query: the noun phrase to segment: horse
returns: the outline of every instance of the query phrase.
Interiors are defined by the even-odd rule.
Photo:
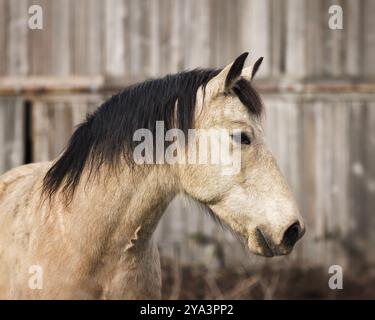
[[[305,232],[305,226],[293,196],[266,144],[262,127],[263,103],[252,83],[263,58],[259,58],[251,67],[244,67],[248,53],[246,52],[222,69],[196,69],[145,81],[128,87],[111,97],[77,127],[64,151],[54,161],[29,164],[12,169],[0,177],[0,299],[159,299],[161,295],[161,270],[158,250],[152,235],[167,206],[176,195],[183,194],[203,206],[247,244],[249,250],[255,254],[269,257],[288,254]],[[138,144],[133,137],[135,131],[144,128],[154,132],[157,121],[163,121],[166,130],[176,128],[181,130],[221,128],[239,130],[239,134],[227,136],[231,146],[239,146],[241,150],[241,161],[239,173],[222,175],[222,164],[167,163],[135,164],[133,153]],[[161,143],[153,136],[152,145]],[[199,133],[194,139],[200,140]]]

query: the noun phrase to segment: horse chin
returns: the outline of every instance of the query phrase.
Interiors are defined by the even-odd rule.
[[[270,244],[269,244],[264,236],[261,231],[257,228],[255,230],[255,237],[249,237],[248,242],[248,246],[250,251],[257,255],[265,257],[272,257],[276,255],[275,251]]]
[[[270,258],[275,256],[274,252],[268,247],[259,245],[257,249],[258,250],[249,250],[252,252],[256,255],[264,257]]]
[[[263,247],[262,250],[262,251],[261,255],[268,258],[273,257],[276,255],[268,248]]]
[[[270,257],[287,255],[291,253],[293,249],[293,247],[277,249],[273,247],[267,242],[266,238],[262,235],[260,231],[256,231],[256,239],[255,244],[253,240],[249,238],[248,242],[248,246],[251,252],[257,255],[265,257]]]

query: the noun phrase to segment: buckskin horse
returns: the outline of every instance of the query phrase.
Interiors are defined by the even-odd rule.
[[[264,106],[252,82],[261,63],[262,57],[251,67],[243,68],[248,53],[244,53],[223,69],[197,69],[143,82],[126,88],[106,101],[75,130],[64,152],[53,162],[31,164],[15,168],[0,177],[0,297],[7,299],[152,299],[161,297],[161,272],[158,250],[152,239],[152,235],[167,205],[178,194],[184,194],[205,206],[218,219],[246,242],[251,252],[268,257],[288,254],[298,239],[302,237],[305,227],[293,197],[272,155],[265,145],[261,122]],[[241,169],[236,175],[222,175],[219,164],[176,164],[134,165],[132,153],[136,145],[132,137],[137,128],[145,128],[154,131],[156,121],[164,121],[166,129],[178,128],[185,132],[192,128],[202,129],[221,128],[242,130],[239,138],[230,137],[231,143],[241,145]],[[30,288],[31,266],[40,266],[42,285],[40,289]]]

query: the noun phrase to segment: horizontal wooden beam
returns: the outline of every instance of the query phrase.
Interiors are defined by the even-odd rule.
[[[263,80],[255,81],[255,85],[261,92],[266,93],[336,93],[366,93],[375,94],[375,81],[362,81],[340,80],[320,80],[316,81],[304,80],[299,81],[297,80],[287,80],[282,79],[278,80]]]
[[[129,79],[111,79],[100,76],[79,76],[57,77],[32,76],[30,77],[0,77],[0,95],[15,94],[35,94],[67,92],[78,93],[92,93],[113,92],[121,90],[129,85],[146,80],[146,78],[138,77]],[[255,85],[258,90],[263,93],[273,93],[277,94],[282,93],[375,93],[375,81],[334,80],[317,80],[313,81],[307,80],[300,80],[284,79],[263,80],[256,80]]]

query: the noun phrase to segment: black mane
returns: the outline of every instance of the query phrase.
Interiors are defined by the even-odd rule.
[[[123,156],[129,164],[133,161],[132,152],[136,144],[132,140],[134,132],[138,129],[143,128],[155,131],[156,121],[164,121],[166,131],[174,127],[181,129],[186,133],[189,128],[193,128],[196,94],[199,87],[205,87],[209,80],[218,74],[221,70],[211,69],[196,69],[196,70],[170,75],[160,79],[150,80],[128,87],[105,102],[93,113],[87,116],[86,120],[80,124],[73,134],[65,151],[49,170],[46,175],[43,182],[43,189],[51,198],[63,185],[63,192],[71,196],[80,180],[83,170],[87,166],[90,171],[99,169],[102,164],[106,164],[114,168]],[[262,105],[258,94],[248,81],[242,78],[233,86],[233,91],[252,114],[260,115],[262,111]],[[172,125],[175,111],[177,122],[176,126]],[[175,110],[176,100],[178,105]]]

